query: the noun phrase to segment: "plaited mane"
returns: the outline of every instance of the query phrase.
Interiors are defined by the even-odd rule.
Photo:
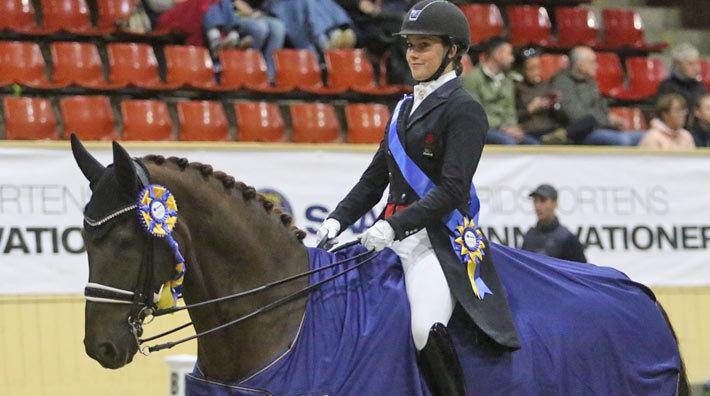
[[[183,171],[188,168],[196,170],[204,177],[212,177],[222,184],[227,192],[233,192],[241,195],[246,202],[255,199],[260,202],[265,211],[275,216],[279,217],[281,223],[286,227],[301,241],[306,237],[306,232],[294,226],[292,216],[287,213],[282,212],[280,208],[275,207],[273,203],[257,192],[255,188],[240,181],[236,181],[233,177],[221,171],[214,171],[211,165],[194,162],[190,162],[185,158],[172,157],[166,158],[159,155],[148,155],[142,159],[160,166],[161,166],[167,161],[175,164]]]

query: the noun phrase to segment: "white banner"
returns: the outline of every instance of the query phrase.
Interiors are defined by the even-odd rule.
[[[590,262],[618,268],[636,280],[651,285],[710,285],[710,156],[637,153],[626,151],[555,150],[486,151],[474,179],[482,202],[481,222],[491,241],[520,247],[523,233],[536,222],[528,192],[544,181],[555,185],[560,193],[558,215],[562,223],[580,236]],[[76,293],[82,291],[88,274],[81,233],[82,210],[90,195],[88,185],[75,163],[67,145],[43,147],[0,146],[0,294],[47,293]],[[127,145],[129,152],[136,157],[151,153],[182,157],[209,164],[277,199],[293,214],[297,225],[308,232],[307,245],[312,245],[318,225],[356,182],[371,158],[372,151],[316,150],[294,146],[290,149],[256,149],[242,146],[208,147],[179,145],[163,146]],[[376,208],[351,227],[340,239],[349,240],[372,225],[383,204]],[[91,146],[90,151],[105,164],[112,162],[110,146]]]

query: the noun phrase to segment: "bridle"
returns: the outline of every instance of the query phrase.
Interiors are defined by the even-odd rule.
[[[144,246],[138,279],[134,291],[122,289],[94,282],[87,283],[84,292],[87,302],[118,304],[130,304],[131,306],[127,321],[139,351],[145,355],[155,351],[172,348],[177,345],[223,329],[259,315],[302,297],[318,289],[324,284],[349,272],[372,260],[380,252],[366,251],[349,258],[337,261],[314,270],[307,271],[248,290],[192,304],[161,309],[156,306],[166,284],[156,293],[152,290],[154,265],[154,241],[159,238],[147,231],[148,242]],[[362,260],[318,282],[301,289],[233,320],[197,334],[174,341],[152,346],[142,346],[144,343],[158,339],[192,325],[192,321],[154,336],[142,339],[144,320],[148,317],[152,318],[188,309],[201,307],[220,302],[234,300],[264,291],[283,284],[359,259],[365,256]],[[120,216],[131,213],[139,208],[139,204],[130,204],[98,220],[90,219],[85,214],[85,222],[91,226],[100,226]],[[150,187],[148,171],[142,163],[134,159],[133,164],[143,190]],[[173,241],[174,246],[171,245],[178,261],[184,265],[177,243]],[[182,290],[172,291],[175,300],[181,297]],[[342,249],[360,242],[356,240],[337,248]]]

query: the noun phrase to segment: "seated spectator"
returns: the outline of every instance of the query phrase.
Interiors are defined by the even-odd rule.
[[[375,60],[375,71],[379,70],[379,63],[381,59],[386,60],[387,80],[388,84],[405,84],[414,85],[406,59],[406,46],[400,44],[398,38],[392,35],[400,30],[403,16],[415,2],[408,0],[337,0],[338,4],[345,10],[353,21],[357,38],[357,47],[366,49]]]
[[[552,84],[554,89],[560,92],[560,109],[568,123],[573,123],[591,115],[596,120],[596,126],[593,131],[582,140],[583,144],[598,145],[636,146],[645,133],[641,131],[626,131],[622,132],[618,130],[623,124],[623,120],[613,114],[609,113],[607,104],[600,94],[595,78],[598,66],[595,52],[591,48],[584,46],[579,46],[572,49],[569,54],[570,64],[569,68],[560,71],[553,77]]]
[[[284,46],[285,36],[285,28],[283,22],[277,18],[266,15],[259,10],[262,1],[255,1],[235,0],[234,4],[236,9],[239,20],[239,31],[253,39],[252,48],[259,50],[263,53],[267,66],[268,76],[271,83],[275,78],[275,67],[273,57],[273,53]]]
[[[676,93],[683,96],[689,108],[694,108],[699,97],[705,94],[706,90],[700,79],[701,73],[701,68],[699,51],[692,45],[687,43],[680,43],[671,50],[672,65],[670,77],[660,83],[656,96],[657,100],[662,96],[671,93]]]
[[[344,10],[332,0],[270,0],[264,4],[263,9],[283,22],[286,29],[286,34],[292,46],[296,48],[307,49],[321,53],[326,50],[332,49],[353,48],[356,42],[356,36],[353,30],[353,22]]]
[[[643,147],[667,150],[672,149],[691,149],[695,147],[692,135],[688,131],[683,128],[688,114],[688,110],[684,97],[678,94],[666,94],[659,98],[656,105],[656,113],[659,118],[654,118],[651,122],[651,127],[641,141],[639,145]]]
[[[514,61],[512,46],[506,39],[495,37],[486,42],[484,53],[481,55],[479,63],[471,72],[464,76],[463,81],[465,89],[475,97],[483,106],[486,112],[490,128],[486,137],[486,142],[494,144],[539,144],[538,140],[531,136],[526,135],[518,123],[515,104],[513,80],[509,74]]]
[[[542,80],[541,55],[541,49],[534,47],[528,47],[520,50],[516,58],[516,69],[521,74],[515,84],[515,100],[518,119],[523,130],[546,144],[556,144],[577,143],[583,141],[595,126],[594,118],[590,116],[584,117],[566,126],[563,122],[564,117],[560,112],[559,92],[553,90],[550,80]]]
[[[698,99],[694,110],[694,120],[691,131],[695,142],[696,147],[710,147],[710,94],[705,94]]]

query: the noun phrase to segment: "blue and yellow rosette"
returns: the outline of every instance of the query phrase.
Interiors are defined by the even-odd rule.
[[[466,217],[463,217],[461,223],[455,228],[454,232],[453,243],[455,251],[462,261],[466,265],[470,283],[474,293],[477,298],[482,299],[488,294],[492,294],[492,292],[480,277],[480,270],[485,254],[485,242],[482,232],[476,226],[474,220],[470,220]]]
[[[138,209],[139,221],[146,231],[153,237],[165,239],[174,255],[177,262],[175,269],[176,275],[162,287],[156,302],[158,308],[163,309],[175,306],[182,293],[182,285],[186,268],[183,258],[179,250],[178,244],[171,235],[177,221],[177,206],[175,198],[166,187],[156,184],[152,184],[147,186],[140,192],[137,205]]]

